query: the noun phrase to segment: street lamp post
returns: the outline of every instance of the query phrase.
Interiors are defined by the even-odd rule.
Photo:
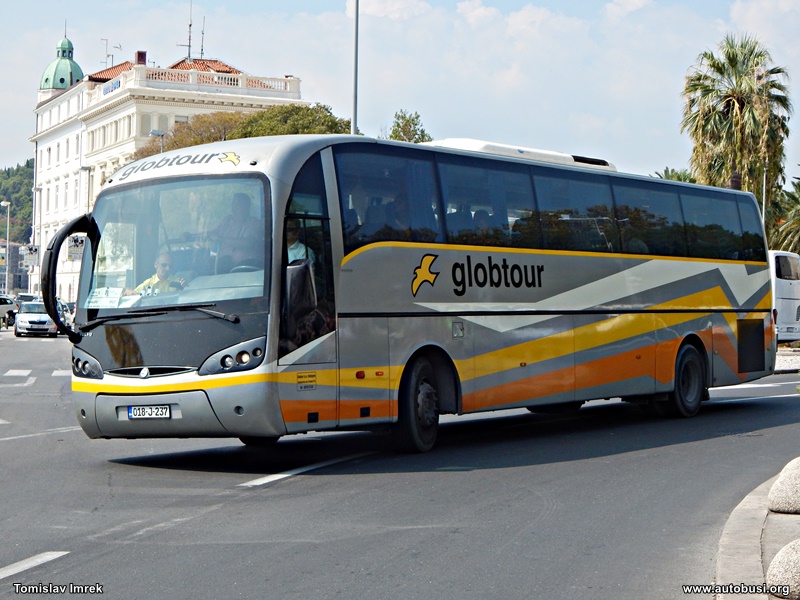
[[[164,149],[164,140],[165,132],[161,130],[153,129],[147,134],[152,137],[159,137],[160,141],[160,153],[163,153]]]
[[[42,201],[42,186],[36,184],[32,189],[34,196],[34,202],[38,204],[38,232],[36,236],[36,245],[38,248],[38,254],[37,258],[38,264],[39,274],[41,274],[42,261],[40,260],[43,255],[44,250],[42,241],[43,231],[43,227],[42,222],[43,218]],[[31,288],[30,276],[33,271],[33,266],[31,266],[28,283],[29,291],[38,291]]]
[[[7,201],[0,202],[0,206],[5,206],[7,209],[7,217],[6,240],[5,267],[6,265],[5,276],[5,293],[9,295],[9,275],[10,253],[10,207],[11,203]]]
[[[351,123],[351,134],[356,135],[357,133],[357,109],[358,75],[358,45],[359,11],[359,0],[355,0],[354,40],[354,63],[353,86],[353,111]]]
[[[86,178],[87,196],[87,209],[86,213],[88,214],[90,212],[91,194],[91,174],[92,166],[84,166],[79,167],[81,171],[85,171],[87,174]]]

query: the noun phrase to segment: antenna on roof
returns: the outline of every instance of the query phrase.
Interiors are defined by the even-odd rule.
[[[112,59],[112,67],[113,65],[113,55],[108,53],[108,39],[106,38],[101,38],[101,42],[105,43],[104,44],[105,50],[105,59],[103,63],[106,68],[108,68],[108,58],[111,57]]]
[[[201,32],[201,41],[200,58],[203,59],[204,57],[204,39],[205,19],[205,15],[203,18],[203,24]]]
[[[182,47],[187,47],[188,50],[187,55],[187,60],[191,62],[191,49],[192,27],[192,1],[190,0],[190,12],[188,34],[188,44],[177,44],[177,46]]]

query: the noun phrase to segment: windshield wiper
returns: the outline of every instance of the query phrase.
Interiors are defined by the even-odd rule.
[[[102,324],[110,321],[144,317],[155,316],[165,314],[165,311],[161,310],[146,309],[148,310],[132,311],[124,314],[103,316],[92,320],[78,327],[78,331],[88,331]]]
[[[240,320],[239,316],[235,314],[229,314],[209,309],[217,305],[214,303],[196,303],[194,304],[189,304],[173,305],[162,307],[158,310],[165,312],[180,311],[186,311],[195,310],[211,316],[225,320],[235,324],[239,324]],[[139,309],[142,311],[151,310],[149,309]],[[138,311],[130,311],[138,314]]]
[[[214,303],[198,303],[196,304],[173,305],[155,308],[143,308],[131,310],[124,314],[102,316],[88,322],[83,325],[78,327],[78,331],[89,331],[106,322],[118,320],[156,316],[162,315],[169,312],[182,311],[196,311],[237,324],[241,321],[237,314],[229,314],[209,309],[217,305]]]

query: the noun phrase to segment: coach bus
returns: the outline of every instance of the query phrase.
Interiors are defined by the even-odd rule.
[[[437,438],[440,415],[523,408],[533,412],[578,407],[587,400],[621,398],[659,414],[692,417],[708,397],[708,388],[751,381],[773,372],[776,350],[767,248],[757,205],[750,194],[623,174],[602,160],[483,144],[465,150],[459,142],[415,145],[352,135],[270,137],[236,140],[167,152],[124,166],[106,181],[91,213],[71,221],[53,238],[45,254],[42,285],[49,314],[72,342],[72,389],[79,424],[90,438],[233,437],[253,445],[271,444],[281,436],[317,430],[390,430],[399,446],[411,451],[430,451]],[[75,320],[68,328],[56,311],[58,255],[69,236],[85,236]]]
[[[800,340],[800,255],[792,252],[769,250],[769,257],[772,273],[774,305],[777,312],[776,327],[776,336],[779,343],[791,342]]]

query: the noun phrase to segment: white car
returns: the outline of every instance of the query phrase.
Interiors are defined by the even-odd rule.
[[[43,302],[23,302],[20,307],[15,319],[14,331],[16,338],[25,335],[48,335],[56,338],[58,331],[55,324],[47,314]]]

